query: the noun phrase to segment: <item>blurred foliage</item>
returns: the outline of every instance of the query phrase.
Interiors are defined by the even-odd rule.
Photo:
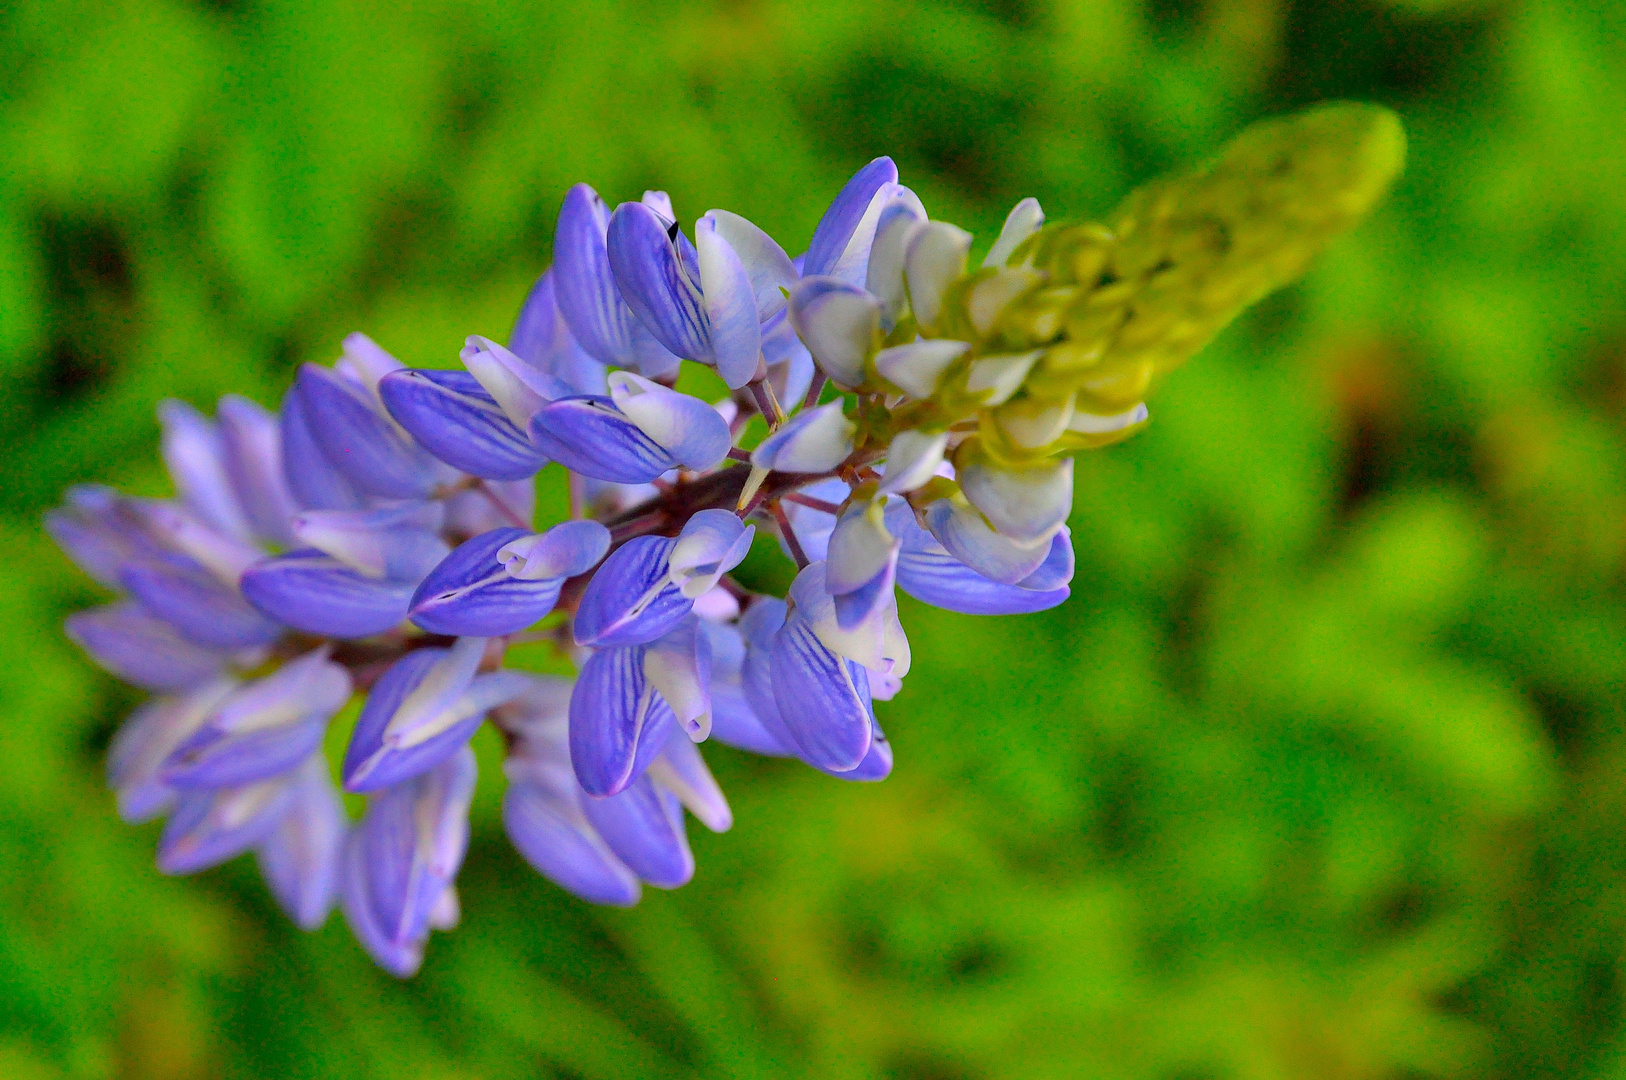
[[[1213,1078],[1626,1077],[1622,976],[1626,896],[1626,7],[1515,0],[1016,0],[482,4],[187,0],[26,0],[0,6],[0,442],[7,457],[0,512],[0,1073],[6,1077],[887,1077],[904,1080],[1060,1077]],[[1410,169],[1379,214],[1168,381],[1142,436],[1081,460],[1074,530],[1081,562],[1072,602],[1040,617],[977,620],[906,606],[918,666],[884,716],[900,764],[884,785],[842,785],[796,765],[712,751],[739,824],[720,838],[697,829],[698,880],[626,912],[589,909],[532,874],[502,839],[489,770],[463,880],[464,926],[433,940],[423,974],[402,985],[372,969],[337,917],[308,937],[275,912],[248,859],[190,880],[162,879],[151,866],[156,827],[122,827],[100,779],[106,739],[135,699],[60,637],[60,618],[96,597],[39,532],[39,515],[68,483],[95,478],[160,491],[153,405],[168,394],[205,404],[227,390],[275,401],[297,361],[331,359],[344,332],[363,328],[410,363],[447,365],[468,332],[501,336],[547,254],[559,198],[583,178],[615,201],[663,186],[686,217],[727,205],[796,246],[853,167],[889,152],[935,214],[990,237],[1013,200],[1035,193],[1054,219],[1100,216],[1136,182],[1209,153],[1252,119],[1332,96],[1384,102],[1407,121]]]

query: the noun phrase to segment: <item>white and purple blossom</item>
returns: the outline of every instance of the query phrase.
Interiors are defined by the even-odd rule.
[[[253,851],[276,899],[301,928],[319,927],[337,903],[363,946],[384,969],[405,977],[419,969],[430,930],[452,927],[476,770],[469,740],[489,720],[505,735],[503,825],[525,859],[558,885],[595,904],[636,904],[643,886],[677,888],[696,874],[684,814],[721,833],[734,819],[699,747],[710,740],[861,782],[886,778],[895,761],[874,709],[899,691],[912,663],[896,593],[957,612],[1012,615],[1051,608],[1069,596],[1071,460],[1027,453],[1072,436],[1107,437],[1145,421],[1144,409],[1101,417],[1029,392],[1043,352],[1002,352],[938,330],[996,319],[1036,272],[1008,264],[1044,219],[1032,199],[1018,205],[979,273],[995,275],[964,290],[970,235],[930,219],[889,158],[876,158],[841,188],[798,258],[741,215],[708,210],[686,238],[662,192],[610,209],[588,186],[573,187],[560,210],[553,265],[536,280],[506,345],[475,333],[457,351],[462,370],[410,368],[358,333],[332,367],[304,364],[276,415],[240,397],[222,399],[215,420],[175,401],[161,406],[162,452],[178,496],[137,501],[100,487],[76,487],[45,523],[64,551],[118,598],[68,619],[68,632],[106,670],[154,693],[115,737],[108,776],[127,820],[169,815],[157,858],[164,873],[191,873]],[[765,527],[799,569],[787,599],[751,593],[733,577]],[[571,680],[505,667],[510,645],[548,641],[579,669]],[[565,469],[573,499],[569,520],[536,523],[534,478],[542,468]],[[714,367],[733,395],[717,405],[675,389],[683,359]],[[323,755],[332,719],[359,696],[359,714],[341,762]],[[348,820],[334,779],[369,801],[361,822]],[[769,429],[754,445],[739,445],[755,414]],[[952,408],[987,414],[968,424]]]

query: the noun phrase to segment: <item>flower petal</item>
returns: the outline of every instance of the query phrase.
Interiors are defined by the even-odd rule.
[[[644,484],[679,465],[670,452],[643,431],[607,398],[582,396],[560,399],[543,408],[532,419],[530,430],[532,441],[546,457],[581,475],[621,484]]]
[[[968,253],[972,238],[971,234],[950,224],[932,221],[911,231],[905,253],[905,273],[911,308],[918,324],[925,329],[934,326],[940,313],[942,295],[947,286],[964,272]]]
[[[536,410],[553,398],[570,396],[571,390],[558,380],[527,363],[504,347],[487,338],[475,335],[468,337],[459,356],[465,367],[499,406],[517,429],[524,430]]]
[[[679,357],[710,363],[712,348],[710,329],[697,282],[684,265],[674,244],[675,224],[669,227],[655,211],[641,203],[622,203],[610,218],[606,240],[608,259],[621,294],[636,317],[663,347]]]
[[[519,528],[499,528],[465,541],[427,575],[410,598],[409,618],[418,626],[432,633],[494,637],[525,629],[552,611],[565,578],[524,579],[513,577],[498,556],[503,547],[531,535]]]
[[[344,810],[330,780],[325,759],[320,754],[309,757],[294,779],[290,806],[257,850],[260,869],[277,901],[299,928],[311,932],[321,927],[333,906],[338,884],[340,855],[349,825]]]
[[[207,649],[182,638],[170,624],[145,614],[135,604],[126,602],[78,612],[66,618],[65,633],[88,653],[97,664],[125,681],[150,690],[165,692],[183,691],[208,681],[221,674],[227,655],[224,651]]]
[[[662,750],[675,719],[671,709],[648,681],[644,672],[644,646],[597,650],[583,666],[572,693],[569,710],[569,741],[571,762],[581,787],[592,796],[614,795],[643,774],[650,760]]]
[[[532,444],[524,429],[516,426],[472,375],[465,372],[409,369],[388,375],[380,384],[380,395],[391,416],[437,458],[457,469],[486,479],[507,480],[529,478],[548,462],[546,457]]]
[[[403,499],[427,497],[442,477],[445,468],[409,439],[374,402],[365,389],[332,371],[313,364],[302,365],[295,385],[308,418],[315,419],[310,431],[325,457],[356,489],[378,497]]]
[[[589,354],[576,339],[558,306],[554,271],[551,267],[537,279],[520,310],[508,343],[509,350],[522,360],[567,386],[570,394],[602,394],[606,392],[604,381],[605,365]],[[607,276],[607,259],[603,264]]]
[[[366,637],[390,629],[405,620],[416,582],[367,578],[327,554],[314,549],[302,549],[260,561],[242,574],[241,587],[245,598],[261,612],[285,624],[308,633],[345,638]]]
[[[968,391],[984,394],[983,402],[985,406],[999,405],[1010,399],[1021,387],[1038,359],[1043,356],[1044,350],[1033,350],[1025,353],[986,355],[973,361],[968,377]]]
[[[284,475],[298,505],[312,509],[355,509],[361,505],[361,498],[353,485],[329,460],[316,440],[303,398],[296,383],[285,393],[279,417]]]
[[[404,502],[374,510],[352,511],[307,511],[297,515],[291,524],[296,537],[306,545],[326,553],[362,575],[377,579],[418,580],[448,555],[449,549],[439,535],[445,514],[440,502]]]
[[[732,441],[727,423],[713,407],[697,398],[676,391],[630,372],[619,371],[609,374],[608,381],[615,406],[650,439],[666,451],[675,462],[696,470],[710,469],[725,458]]]
[[[577,184],[568,191],[559,211],[554,247],[555,269],[553,288],[559,310],[575,339],[590,356],[605,366],[628,364],[631,354],[633,315],[623,301],[610,268],[606,246],[606,232],[610,219],[609,209],[593,189],[585,184]]]
[[[698,747],[680,732],[674,730],[669,737],[665,751],[650,764],[649,777],[659,787],[676,795],[684,807],[714,833],[726,832],[733,824],[732,812],[719,786],[707,767]]]
[[[289,662],[271,674],[237,688],[190,737],[180,744],[165,761],[159,777],[168,785],[181,789],[235,787],[284,773],[319,748],[329,720],[347,702],[353,685],[348,670],[330,660],[326,646]]]
[[[782,721],[803,759],[820,768],[843,773],[857,768],[871,749],[872,719],[865,669],[829,651],[799,610],[792,610],[783,627],[775,634],[770,650],[773,695]]]
[[[761,358],[761,329],[757,309],[757,300],[749,274],[735,251],[717,231],[715,220],[708,215],[696,223],[695,230],[703,305],[710,329],[711,351],[708,358],[730,389],[742,388],[755,377]]]
[[[1004,267],[1017,247],[1040,229],[1044,224],[1045,216],[1037,198],[1029,197],[1017,203],[1009,213],[1003,225],[1001,233],[983,261],[983,267]]]
[[[108,750],[108,784],[117,794],[119,816],[129,824],[141,823],[171,809],[177,792],[158,777],[167,757],[208,719],[237,686],[235,679],[215,678],[178,697],[164,697],[148,700],[133,713],[115,733]]]
[[[153,535],[135,502],[102,485],[76,485],[65,492],[64,505],[44,515],[45,530],[74,564],[101,584],[117,588],[119,571],[127,560],[138,558],[165,558],[169,553],[167,546]]]
[[[1051,546],[1042,540],[1037,542],[1019,542],[994,530],[978,510],[958,500],[943,499],[932,503],[926,510],[926,523],[932,535],[945,550],[981,575],[997,582],[1014,585],[1036,572],[1045,561]]]
[[[676,796],[655,786],[647,777],[640,777],[616,795],[585,800],[583,806],[585,815],[617,857],[642,879],[658,888],[678,888],[693,877],[694,861],[687,842],[680,802]]]
[[[256,403],[238,395],[227,395],[219,401],[217,413],[227,475],[251,526],[254,536],[267,543],[286,545],[292,542],[289,521],[298,508],[284,473],[280,426],[276,417]]]
[[[252,536],[252,529],[229,476],[224,445],[218,426],[186,403],[171,399],[161,403],[157,412],[162,426],[161,452],[182,503],[210,527],[237,540],[248,541]]]
[[[560,793],[535,782],[516,780],[511,782],[503,798],[503,824],[514,847],[538,872],[561,887],[591,903],[627,907],[637,904],[641,893],[638,877],[615,856],[582,812],[576,792]]]
[[[566,578],[589,570],[605,556],[611,542],[609,530],[596,520],[577,520],[564,522],[538,534],[532,534],[509,542],[497,550],[497,559],[513,578],[532,581],[550,578]]]
[[[999,532],[1019,542],[1035,543],[1048,538],[1064,523],[1072,507],[1073,459],[1064,458],[1033,469],[1011,471],[999,469],[984,461],[975,461],[960,470],[958,480],[967,498]]]
[[[695,513],[685,524],[669,557],[669,578],[687,598],[696,599],[712,590],[723,575],[738,566],[748,552],[755,533],[755,526],[747,525],[734,513],[721,509],[707,509]]]
[[[881,306],[879,301],[864,290],[830,277],[807,276],[802,280],[791,294],[789,308],[792,325],[819,367],[839,386],[850,388],[862,385],[866,378],[865,363],[878,347],[881,339]]]
[[[769,235],[745,218],[725,210],[715,209],[708,212],[701,221],[710,220],[718,238],[724,241],[734,253],[750,278],[759,321],[765,324],[785,307],[785,291],[793,289],[800,277],[787,254]],[[702,285],[709,298],[710,287]],[[697,223],[697,249],[700,228]]]
[[[804,410],[763,440],[751,454],[751,464],[758,469],[795,473],[819,473],[835,469],[852,451],[856,425],[843,415],[843,403],[837,399],[817,408]]]
[[[610,554],[591,579],[581,597],[573,623],[576,644],[597,648],[641,644],[657,639],[682,621],[692,611],[693,603],[671,579],[669,559],[677,543],[675,539],[649,536],[634,538]]]
[[[295,773],[286,773],[239,787],[193,790],[182,793],[161,837],[157,855],[158,870],[167,875],[186,875],[220,864],[260,844],[277,825],[293,799]]]
[[[819,221],[802,262],[801,271],[806,276],[832,274],[843,268],[844,257],[858,240],[866,261],[875,225],[870,224],[870,237],[863,237],[861,226],[883,186],[897,183],[898,171],[892,159],[883,156],[874,159],[859,170],[842,188]]]
[[[490,709],[523,693],[530,682],[524,674],[507,670],[477,676],[474,672],[484,653],[485,639],[463,638],[451,649],[425,648],[412,651],[392,665],[369,694],[346,752],[342,774],[347,792],[368,792],[390,787],[432,769],[469,742]]]
[[[970,349],[970,343],[949,339],[933,339],[882,349],[875,357],[875,367],[882,377],[914,398],[925,399],[935,394],[947,369]]]
[[[932,479],[943,460],[949,437],[946,431],[933,433],[917,430],[908,430],[896,434],[889,447],[882,480],[879,486],[879,494],[903,494],[921,487]]]
[[[866,271],[864,288],[881,302],[883,327],[890,329],[903,313],[908,300],[904,277],[904,258],[907,242],[916,228],[927,220],[926,212],[916,193],[900,186],[881,209]]]
[[[940,608],[965,614],[984,615],[1023,614],[1046,610],[1065,601],[1071,592],[1065,585],[1041,590],[997,582],[984,576],[949,553],[928,533],[915,525],[910,514],[907,524],[903,524],[904,546],[897,564],[897,585],[916,599]]]
[[[147,613],[169,623],[186,638],[210,649],[237,649],[269,644],[281,635],[284,629],[248,605],[239,593],[190,560],[176,558],[158,562],[137,562],[126,564],[118,579]]]
[[[711,656],[709,638],[698,628],[698,620],[690,618],[660,638],[644,647],[643,672],[648,683],[667,703],[681,727],[694,742],[702,741],[709,736],[711,724]]]

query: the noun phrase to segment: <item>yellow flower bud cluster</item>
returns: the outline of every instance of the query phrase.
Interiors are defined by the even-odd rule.
[[[967,341],[972,347],[946,371],[933,398],[905,405],[894,419],[897,427],[944,427],[977,419],[977,435],[961,443],[955,459],[985,458],[1007,470],[1037,467],[1058,453],[1104,445],[1134,432],[1145,421],[1144,398],[1159,378],[1196,353],[1242,310],[1303,274],[1312,260],[1371,209],[1401,170],[1405,152],[1404,130],[1394,113],[1371,104],[1333,103],[1256,124],[1233,141],[1216,159],[1187,173],[1157,179],[1132,192],[1106,223],[1047,225],[1016,248],[1005,264],[963,273],[946,288],[934,325],[917,327],[925,337]]]

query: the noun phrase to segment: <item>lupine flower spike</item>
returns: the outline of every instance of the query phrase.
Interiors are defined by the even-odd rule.
[[[488,721],[503,735],[503,824],[522,856],[552,881],[592,903],[633,905],[644,885],[675,889],[695,874],[685,815],[720,833],[733,817],[698,748],[707,741],[800,761],[837,779],[881,781],[895,762],[874,707],[899,692],[911,663],[896,592],[958,613],[1005,616],[1053,608],[1070,596],[1073,454],[1119,441],[1146,425],[1148,392],[1246,306],[1287,282],[1371,208],[1401,167],[1404,137],[1393,115],[1371,106],[1333,105],[1254,126],[1209,165],[1138,189],[1105,224],[1050,225],[1035,199],[1018,203],[979,261],[971,234],[931,218],[887,157],[869,162],[839,191],[798,257],[740,215],[713,208],[685,229],[664,192],[610,208],[585,184],[564,196],[551,266],[528,295],[506,344],[470,335],[457,355],[462,370],[408,368],[360,333],[347,338],[334,366],[304,365],[276,414],[228,395],[213,420],[176,401],[160,406],[161,449],[176,497],[138,500],[96,485],[74,488],[45,524],[67,554],[117,597],[68,619],[67,632],[107,671],[152,693],[112,741],[107,776],[128,821],[168,815],[156,858],[162,873],[188,874],[254,851],[275,898],[301,928],[319,927],[337,904],[376,963],[400,977],[417,971],[431,930],[452,928],[477,770],[469,739]],[[753,594],[730,577],[761,530],[798,566],[787,598]],[[504,667],[510,644],[549,640],[580,672],[570,681]],[[552,464],[571,473],[572,520],[534,521],[534,476]],[[716,405],[673,389],[684,360],[716,369],[732,396]],[[329,727],[354,696],[363,700],[341,762],[324,756]],[[736,444],[756,413],[768,430],[750,449]],[[348,821],[338,788],[366,800],[360,821]]]

